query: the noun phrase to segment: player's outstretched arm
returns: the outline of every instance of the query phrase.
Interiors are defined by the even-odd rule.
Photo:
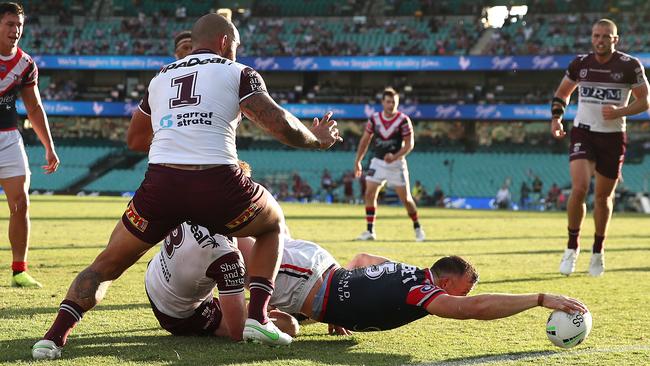
[[[322,149],[326,149],[332,146],[336,141],[342,141],[336,126],[336,121],[331,120],[332,112],[328,112],[321,120],[315,119],[314,123],[311,128],[307,128],[301,121],[289,112],[280,106],[266,93],[257,93],[243,100],[240,104],[240,108],[244,115],[278,140],[283,143],[290,146],[299,148]]]
[[[219,300],[223,314],[222,320],[228,331],[227,334],[233,341],[241,341],[245,322],[247,315],[244,292],[237,294],[220,296]]]
[[[560,295],[546,294],[523,294],[519,295],[509,294],[484,294],[473,296],[454,296],[446,294],[442,294],[432,301],[425,309],[431,314],[445,318],[462,319],[492,320],[511,316],[537,306],[542,306],[547,308],[560,310],[571,313],[576,312],[582,313],[587,312],[587,308],[580,301]]]
[[[153,132],[151,124],[151,117],[143,112],[138,107],[133,114],[131,120],[127,133],[127,145],[131,150],[144,152],[148,152],[153,138]]]
[[[563,138],[566,134],[561,122],[567,105],[568,105],[570,97],[577,86],[577,83],[570,79],[569,77],[565,76],[562,80],[554,95],[551,107],[552,111],[551,128],[552,137],[560,139]]]
[[[21,90],[21,96],[27,112],[28,117],[34,130],[45,149],[46,159],[47,165],[42,167],[47,175],[57,170],[60,162],[54,148],[54,145],[50,130],[48,121],[41,100],[39,90],[37,84],[30,87],[26,87]]]
[[[355,161],[354,170],[355,177],[360,177],[362,172],[362,168],[361,163],[368,149],[370,142],[372,138],[372,134],[366,131],[365,130],[359,142],[357,150]]]

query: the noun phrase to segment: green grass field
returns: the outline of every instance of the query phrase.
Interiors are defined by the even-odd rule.
[[[71,335],[62,360],[50,363],[60,365],[266,364],[281,365],[400,365],[404,364],[461,365],[650,365],[650,217],[615,214],[607,242],[607,269],[604,278],[592,278],[586,275],[589,258],[587,251],[578,259],[578,272],[569,278],[562,277],[556,272],[565,241],[565,213],[492,212],[420,209],[420,217],[429,238],[425,243],[414,243],[410,221],[401,207],[379,207],[377,224],[378,242],[351,242],[364,228],[363,207],[342,205],[283,205],[293,237],[317,242],[330,251],[343,264],[359,252],[371,252],[419,266],[428,266],[442,255],[460,254],[474,263],[481,275],[474,293],[497,292],[550,292],[566,294],[583,300],[593,313],[594,327],[588,341],[571,350],[556,349],[545,337],[545,322],[550,310],[537,308],[506,319],[494,321],[458,321],[429,317],[393,331],[357,334],[350,337],[328,336],[325,324],[308,325],[290,347],[279,349],[207,338],[173,337],[160,329],[149,307],[143,286],[145,265],[159,247],[155,248],[111,286],[105,300],[93,311],[87,314]],[[15,365],[31,363],[30,347],[46,331],[73,277],[102,250],[127,201],[121,198],[84,198],[56,196],[32,198],[32,227],[30,272],[46,286],[38,291],[9,288],[11,256],[7,238],[7,209],[0,210],[0,262],[3,268],[0,286],[0,365]],[[590,247],[593,230],[592,220],[588,219],[583,229],[583,248]]]

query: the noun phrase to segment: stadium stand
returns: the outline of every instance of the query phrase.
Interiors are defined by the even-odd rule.
[[[109,147],[91,147],[69,146],[61,146],[57,148],[57,154],[62,162],[57,172],[46,176],[42,171],[41,166],[45,165],[44,148],[41,146],[27,145],[26,150],[30,163],[31,177],[31,189],[39,191],[62,191],[83,178],[90,172],[90,168],[97,163],[111,154],[119,151],[119,148]]]

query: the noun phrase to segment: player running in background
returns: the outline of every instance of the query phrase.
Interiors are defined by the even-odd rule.
[[[586,214],[586,200],[592,176],[595,176],[594,213],[595,231],[589,274],[593,276],[603,275],[605,266],[603,248],[609,222],[612,214],[614,193],[621,172],[626,148],[626,116],[637,114],[648,110],[648,82],[641,62],[636,58],[614,49],[619,40],[616,25],[611,20],[601,19],[592,26],[592,52],[575,58],[570,64],[553,98],[551,128],[554,137],[560,139],[566,135],[561,122],[566,106],[573,91],[579,89],[578,110],[571,129],[569,154],[572,188],[567,207],[568,217],[568,243],[560,264],[560,273],[566,275],[573,273],[580,249],[579,244],[580,230]],[[635,100],[628,104],[631,93]]]
[[[375,135],[373,156],[366,177],[366,190],[364,196],[367,228],[356,240],[376,240],[376,235],[374,226],[377,206],[377,197],[382,186],[386,183],[394,189],[406,209],[409,216],[412,220],[415,232],[416,241],[425,241],[425,233],[419,223],[416,204],[411,195],[409,187],[409,176],[407,164],[405,157],[414,147],[413,127],[410,118],[405,114],[398,111],[399,95],[393,88],[386,88],[382,95],[382,101],[383,111],[374,113],[370,117],[359,143],[355,161],[354,170],[355,177],[360,177],[362,173],[362,162],[372,139]]]
[[[21,5],[11,2],[0,3],[0,154],[0,185],[5,193],[10,212],[8,233],[13,259],[11,267],[13,272],[11,285],[17,287],[41,287],[42,285],[27,273],[27,256],[30,230],[29,201],[30,170],[22,138],[17,128],[18,116],[16,108],[16,99],[19,93],[26,108],[28,118],[35,132],[45,149],[46,165],[42,167],[46,175],[57,171],[59,163],[50,131],[48,121],[40,97],[38,86],[38,69],[32,58],[17,46],[23,32],[24,20],[24,11]]]
[[[149,151],[149,164],[144,180],[114,230],[108,244],[91,265],[79,273],[71,285],[54,322],[44,337],[32,347],[33,358],[58,358],[70,332],[86,312],[100,302],[110,284],[172,230],[185,221],[196,222],[212,232],[235,236],[253,236],[257,239],[249,273],[251,294],[248,314],[242,338],[274,345],[287,345],[292,338],[283,336],[267,317],[266,306],[273,291],[273,282],[278,269],[283,240],[281,232],[284,222],[282,210],[269,192],[246,176],[238,166],[234,134],[243,114],[278,140],[290,146],[314,149],[326,149],[341,139],[330,112],[321,120],[315,119],[311,128],[307,128],[294,116],[276,104],[267,93],[263,79],[255,70],[235,62],[239,34],[233,23],[218,14],[207,14],[195,22],[192,31],[193,56],[167,65],[153,78],[139,109],[134,112],[127,136],[127,143],[132,150]]]

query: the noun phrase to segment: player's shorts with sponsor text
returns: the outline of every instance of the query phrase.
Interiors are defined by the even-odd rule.
[[[404,186],[407,184],[408,176],[408,167],[405,159],[397,160],[387,164],[385,161],[378,158],[372,158],[366,178],[366,180],[381,184],[387,182],[388,187]]]
[[[223,316],[218,299],[212,298],[202,303],[194,312],[190,317],[184,319],[172,317],[163,313],[157,309],[153,302],[149,299],[153,312],[161,327],[169,332],[173,335],[182,336],[212,336],[220,324]]]
[[[573,127],[570,132],[570,137],[569,160],[584,159],[596,162],[596,171],[607,178],[616,179],[619,177],[624,160],[627,143],[627,136],[625,132],[595,132],[579,127]]]
[[[22,137],[17,129],[13,129],[6,131],[0,131],[0,179],[9,178],[19,176],[26,176],[30,174],[29,166]]]
[[[267,204],[263,186],[252,181],[237,165],[223,165],[203,170],[183,170],[150,163],[145,177],[122,217],[122,222],[133,235],[146,242],[154,245],[160,241],[173,229],[187,220],[207,228],[211,234],[218,233],[224,235],[237,231],[252,221]]]

